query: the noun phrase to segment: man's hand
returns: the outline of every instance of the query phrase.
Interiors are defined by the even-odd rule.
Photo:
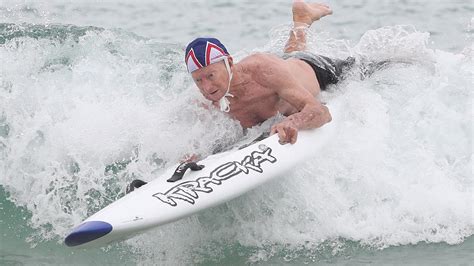
[[[272,135],[278,132],[279,142],[281,145],[288,143],[294,144],[296,142],[298,133],[298,129],[289,123],[284,121],[277,124],[273,125],[271,129],[271,133]]]
[[[199,155],[193,154],[187,154],[181,158],[179,162],[181,163],[188,162],[195,162],[199,161],[200,157]]]

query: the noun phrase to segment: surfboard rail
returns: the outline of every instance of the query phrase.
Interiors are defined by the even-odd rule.
[[[265,183],[280,176],[319,151],[334,132],[336,127],[334,110],[332,110],[333,121],[317,129],[300,131],[297,143],[283,145],[279,144],[277,134],[273,135],[241,148],[210,156],[194,165],[194,171],[181,171],[177,177],[175,172],[180,170],[181,165],[169,168],[160,176],[148,183],[142,185],[138,188],[88,218],[75,228],[65,239],[65,245],[72,247],[101,246],[116,241],[127,239],[148,229],[172,222],[206,209],[226,202],[240,196]]]

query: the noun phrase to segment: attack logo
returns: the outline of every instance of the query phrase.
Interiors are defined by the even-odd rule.
[[[259,145],[260,151],[254,151],[249,155],[245,156],[241,162],[234,161],[228,162],[221,165],[216,168],[207,176],[197,178],[196,180],[183,182],[173,187],[166,192],[153,194],[153,197],[155,197],[164,203],[168,204],[171,206],[177,206],[177,200],[181,200],[194,205],[195,200],[199,198],[199,193],[210,193],[214,190],[210,185],[212,184],[217,185],[221,185],[223,180],[224,181],[242,173],[248,174],[252,171],[263,173],[262,163],[267,162],[274,163],[278,160],[271,154],[272,149],[264,145]]]

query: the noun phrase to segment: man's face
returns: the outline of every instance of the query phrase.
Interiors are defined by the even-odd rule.
[[[227,90],[229,80],[229,76],[227,71],[225,65],[224,61],[220,61],[202,68],[195,71],[191,74],[193,79],[203,96],[207,99],[214,102],[219,101],[225,94]]]

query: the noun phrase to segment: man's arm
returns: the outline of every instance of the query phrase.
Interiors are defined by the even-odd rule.
[[[295,143],[297,139],[297,134],[298,130],[316,128],[321,126],[331,121],[331,116],[327,107],[323,105],[307,90],[295,79],[285,64],[277,61],[280,59],[267,59],[275,62],[268,62],[261,70],[257,81],[264,86],[272,89],[278,94],[280,98],[284,100],[296,108],[298,112],[290,115],[281,122],[272,126],[271,134],[278,133],[280,141],[280,143]]]
[[[315,106],[307,105],[299,112],[293,114],[289,116],[281,122],[272,126],[271,134],[278,133],[281,144],[289,143],[294,144],[297,139],[297,134],[298,130],[305,129],[317,128],[331,121],[331,116],[327,107],[319,103],[320,107]]]

